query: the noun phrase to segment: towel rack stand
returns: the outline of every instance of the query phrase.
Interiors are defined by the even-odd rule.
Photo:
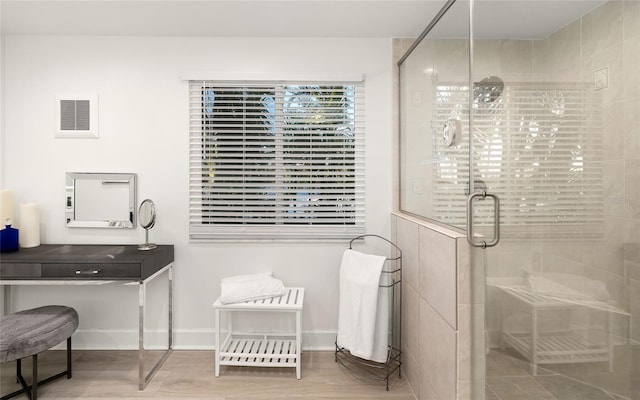
[[[378,239],[386,242],[393,247],[391,251],[396,254],[386,258],[382,271],[381,283],[379,287],[391,291],[390,298],[390,313],[389,324],[390,328],[386,362],[380,363],[363,359],[353,355],[346,348],[338,346],[336,338],[335,345],[335,361],[356,375],[368,379],[385,381],[387,391],[389,391],[389,379],[397,370],[399,379],[401,376],[402,354],[401,338],[402,316],[402,251],[396,244],[381,236],[373,234],[363,234],[352,239],[349,243],[349,249],[353,249],[354,242],[368,238]]]

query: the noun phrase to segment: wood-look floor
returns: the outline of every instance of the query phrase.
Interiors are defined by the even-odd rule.
[[[368,380],[355,376],[335,362],[333,352],[304,352],[302,358],[302,380],[296,380],[295,368],[222,367],[220,377],[214,377],[214,351],[174,351],[143,392],[138,390],[138,351],[73,351],[73,377],[69,380],[62,378],[39,388],[38,399],[116,399],[120,400],[145,398],[160,399],[264,400],[289,398],[300,399],[377,399],[416,400],[406,379],[398,377],[397,373],[390,379],[390,390],[386,392],[384,382]],[[41,379],[65,369],[65,351],[47,351],[39,357],[39,375]],[[3,363],[0,368],[0,395],[5,395],[19,388],[15,380],[15,362]],[[31,364],[30,358],[23,361],[23,374],[30,383]],[[15,399],[26,399],[26,395],[22,394]]]

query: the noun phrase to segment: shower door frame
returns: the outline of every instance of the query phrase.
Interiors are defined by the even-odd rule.
[[[468,124],[469,148],[467,157],[469,162],[467,194],[466,238],[469,245],[469,255],[472,281],[470,289],[472,301],[471,313],[468,326],[470,349],[470,373],[469,392],[463,389],[461,394],[460,380],[457,386],[457,399],[484,400],[485,396],[486,377],[485,340],[485,294],[486,248],[496,246],[500,239],[500,200],[498,196],[480,188],[476,190],[473,162],[474,149],[473,144],[473,102],[472,89],[469,88],[468,103],[469,113],[466,122]],[[493,236],[487,240],[475,236],[473,226],[473,206],[474,202],[491,198],[494,204],[494,215]],[[397,62],[398,67],[406,60],[458,0],[447,0],[440,10]],[[464,0],[469,2],[468,19],[468,66],[467,87],[472,88],[473,82],[473,20],[474,0]],[[439,225],[441,221],[433,220]]]

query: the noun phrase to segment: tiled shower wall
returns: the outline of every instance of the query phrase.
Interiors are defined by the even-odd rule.
[[[471,285],[469,247],[463,234],[401,215],[392,215],[392,237],[403,252],[402,342],[403,354],[403,374],[410,383],[418,400],[425,399],[471,399],[471,343],[472,315],[479,316],[481,324],[484,313],[481,295],[473,292]],[[484,367],[481,361],[475,373],[483,371]],[[478,307],[472,314],[472,307]],[[480,346],[484,341],[479,337]]]
[[[606,287],[611,303],[629,312],[630,316],[607,315],[597,311],[585,310],[572,318],[572,324],[596,337],[603,324],[603,318],[613,318],[608,332],[617,346],[613,356],[614,374],[600,372],[597,365],[570,365],[558,366],[557,371],[626,397],[640,398],[640,329],[640,2],[633,0],[612,0],[556,32],[546,40],[539,43],[533,57],[538,61],[538,70],[544,73],[549,81],[568,81],[579,77],[601,95],[603,114],[602,136],[604,185],[604,235],[597,240],[567,241],[558,243],[543,241],[530,247],[529,265],[523,265],[518,268],[541,274],[570,277],[561,283],[586,293],[588,282],[596,282]],[[489,254],[493,259],[487,265],[494,263],[501,273],[505,272],[504,254]],[[528,260],[518,250],[519,260]]]
[[[601,92],[604,115],[603,136],[605,204],[604,237],[596,242],[576,243],[572,251],[567,251],[570,246],[561,247],[552,243],[543,243],[542,272],[559,272],[579,275],[587,279],[603,282],[617,304],[631,312],[631,319],[617,328],[625,332],[611,332],[629,336],[640,345],[640,2],[633,0],[612,0],[554,34],[547,40],[545,52],[548,56],[541,68],[546,68],[549,80],[564,80],[571,76],[582,76],[583,82],[593,82],[594,89]],[[596,87],[596,73],[607,77],[603,88]]]
[[[601,238],[581,239],[579,229],[564,240],[518,240],[507,237],[498,247],[487,251],[487,277],[519,277],[525,273],[546,276],[578,291],[586,291],[587,282],[599,282],[605,287],[615,305],[630,312],[630,317],[615,318],[609,334],[618,337],[618,341],[631,338],[636,348],[640,341],[640,2],[633,0],[612,0],[552,34],[547,39],[532,41],[514,41],[509,46],[521,48],[520,65],[516,68],[502,63],[500,50],[493,53],[485,49],[483,55],[496,61],[491,73],[505,74],[528,71],[534,79],[549,82],[585,82],[600,96],[603,113],[602,135],[604,190],[604,233]],[[602,313],[585,311],[573,317],[572,324],[590,331],[602,325]],[[595,372],[585,367],[575,368],[567,366],[563,372],[585,381],[594,382]],[[495,345],[497,323],[492,312],[496,307],[489,292],[488,306],[490,342]],[[637,359],[635,363],[621,362],[631,368],[630,373],[640,371]],[[602,385],[614,392],[620,392],[603,381]]]

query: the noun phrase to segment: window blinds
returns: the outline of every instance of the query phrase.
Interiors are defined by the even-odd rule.
[[[501,221],[504,232],[509,233],[553,237],[592,237],[601,235],[604,212],[602,114],[597,92],[587,85],[539,83],[507,83],[500,98],[492,103],[475,102],[473,116],[475,177],[487,185],[489,191],[498,195],[501,201]],[[433,208],[436,219],[463,228],[466,220],[466,199],[462,194],[468,184],[468,129],[456,147],[447,148],[434,137],[435,158],[440,160],[433,169]],[[448,118],[468,119],[468,107],[461,111],[458,104],[468,104],[468,86],[440,83],[435,90],[435,126],[442,126]],[[492,203],[485,207],[476,207],[475,224],[492,225]]]
[[[251,240],[341,238],[364,232],[364,85],[360,82],[270,82],[190,81],[190,236],[191,240],[208,239]]]

